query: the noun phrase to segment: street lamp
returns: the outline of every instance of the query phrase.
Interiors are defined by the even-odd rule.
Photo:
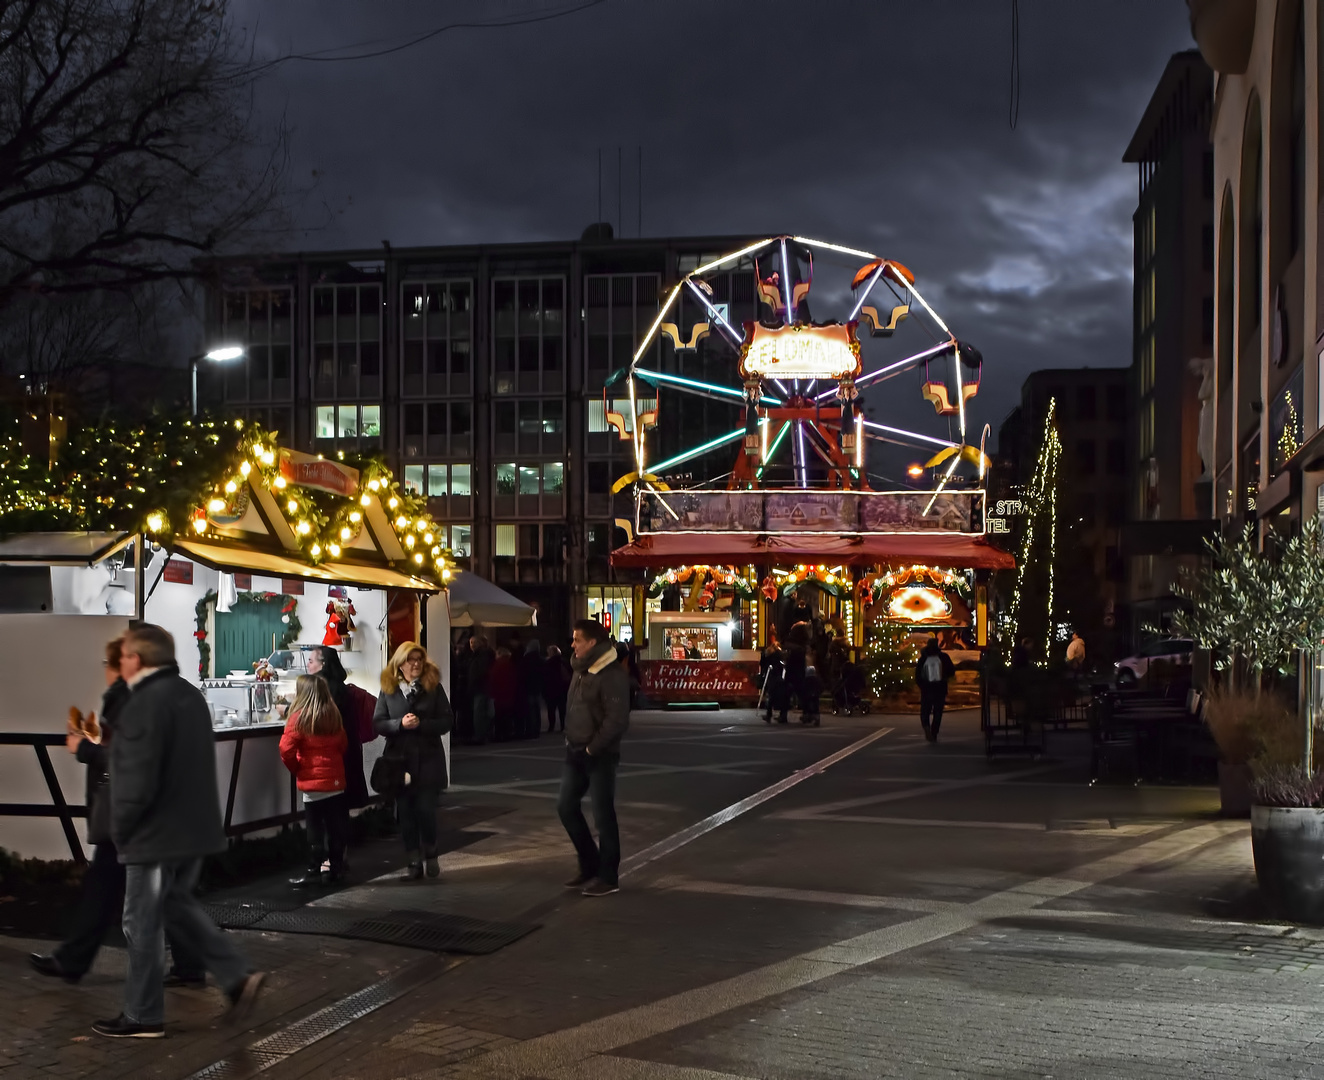
[[[191,385],[191,416],[196,417],[198,413],[198,364],[204,360],[216,362],[229,362],[242,358],[247,354],[244,347],[236,345],[219,346],[203,354],[198,354],[189,358]]]

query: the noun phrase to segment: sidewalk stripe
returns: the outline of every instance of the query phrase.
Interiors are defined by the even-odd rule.
[[[654,888],[665,890],[811,903],[874,909],[885,909],[931,913],[961,906],[958,902],[912,897],[886,896],[763,886],[745,885],[722,882],[681,878],[662,878],[652,884]]]
[[[623,876],[673,852],[814,776],[821,774],[828,768],[890,733],[893,729],[885,726],[807,767],[796,771],[783,779],[654,844],[623,861],[620,872]]]
[[[967,904],[866,933],[736,976],[520,1043],[447,1070],[444,1076],[501,1079],[518,1076],[576,1075],[572,1070],[592,1058],[807,986],[891,956],[959,934],[987,920],[1023,916],[1042,905],[1134,871],[1188,855],[1239,827],[1238,823],[1214,823],[1195,826],[1050,876],[1032,880]],[[443,1075],[439,1069],[417,1074],[423,1080]]]

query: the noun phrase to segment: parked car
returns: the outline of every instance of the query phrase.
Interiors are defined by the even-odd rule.
[[[1190,639],[1168,639],[1152,642],[1133,655],[1115,663],[1115,680],[1118,686],[1132,686],[1145,677],[1152,662],[1161,661],[1169,664],[1190,666],[1195,643]]]

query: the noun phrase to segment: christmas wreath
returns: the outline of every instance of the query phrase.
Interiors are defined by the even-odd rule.
[[[259,604],[278,604],[284,629],[277,640],[277,649],[283,649],[296,640],[302,628],[296,612],[296,598],[279,593],[260,591],[238,592],[230,610],[236,610],[246,605]],[[205,678],[209,667],[211,650],[207,637],[206,629],[209,606],[214,604],[218,596],[216,590],[209,590],[198,602],[195,608],[195,628],[194,636],[199,650],[199,678]]]

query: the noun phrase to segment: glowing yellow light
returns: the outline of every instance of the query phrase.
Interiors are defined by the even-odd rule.
[[[229,494],[234,494],[237,490],[237,484],[233,481],[227,481],[224,490]]]
[[[908,475],[914,478],[922,477],[924,470],[923,466],[917,463],[914,463],[909,466],[907,470]]]
[[[380,488],[380,483],[377,479],[373,479],[369,481],[369,485],[370,490],[374,491],[378,491]],[[366,506],[366,500],[365,503]]]
[[[272,451],[264,451],[261,457],[262,464],[270,466],[274,464],[275,456]]]
[[[421,565],[424,562],[422,553],[417,553],[413,556],[416,563]]]
[[[895,592],[889,601],[889,612],[893,617],[914,622],[934,621],[950,615],[952,606],[940,589],[927,586],[909,586]]]
[[[310,523],[306,521],[300,521],[297,526],[297,532],[301,535],[308,535],[311,531],[311,527]]]
[[[287,503],[287,512],[291,514],[297,513],[298,505],[294,499],[290,499]]]
[[[193,526],[196,532],[201,533],[206,532],[207,524],[204,518],[195,518],[193,521]]]
[[[415,546],[415,537],[411,534],[407,534],[404,539],[405,546],[411,549]]]
[[[349,521],[356,523],[360,522],[362,519],[361,513],[357,511],[352,511],[349,516]]]
[[[154,533],[159,532],[164,528],[164,518],[162,514],[158,513],[153,513],[148,516],[147,521],[147,526],[150,531]]]
[[[432,556],[435,558],[440,556],[441,550],[440,546],[434,546],[431,551]]]
[[[443,568],[441,576],[443,580],[449,580],[451,576],[451,570],[447,567]]]
[[[226,507],[225,501],[219,498],[214,498],[208,502],[207,507],[208,511],[212,513],[218,513],[224,511]]]
[[[341,548],[335,542],[328,545],[329,553],[333,556],[339,556],[341,552]]]
[[[310,549],[310,554],[314,557],[318,557],[321,553],[321,549],[319,544],[314,543]]]
[[[393,496],[388,501],[388,508],[393,510],[397,508],[399,504],[399,500]]]
[[[426,520],[420,518],[414,521],[414,527],[415,529],[421,532],[425,530],[427,526]]]
[[[246,460],[240,463],[240,471],[244,476],[248,476],[251,471],[251,464]]]
[[[347,526],[345,526],[340,529],[340,538],[345,541],[348,541],[352,536],[352,530]]]
[[[275,481],[275,487],[278,489],[283,489],[287,486],[287,482],[283,476],[278,476]]]
[[[402,530],[407,527],[408,523],[407,519],[402,515],[396,519],[395,524],[397,529],[401,529]]]
[[[431,532],[426,532],[423,537],[423,542],[429,545],[433,543],[434,538]]]

